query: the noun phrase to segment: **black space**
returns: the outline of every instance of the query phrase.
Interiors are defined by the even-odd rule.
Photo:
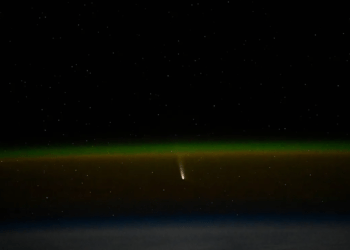
[[[350,55],[349,14],[344,6],[331,6],[323,4],[301,6],[285,2],[277,4],[246,1],[239,3],[232,1],[207,2],[153,3],[140,2],[112,3],[62,1],[55,4],[50,2],[35,4],[27,2],[10,6],[1,10],[0,15],[1,22],[2,60],[0,93],[1,115],[1,143],[6,146],[15,142],[19,145],[34,143],[63,142],[69,143],[84,139],[123,140],[150,137],[164,138],[182,136],[186,137],[253,136],[300,138],[347,139],[349,131],[348,106],[349,61]]]

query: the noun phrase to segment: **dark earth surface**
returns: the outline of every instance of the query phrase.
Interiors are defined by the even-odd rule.
[[[42,248],[56,246],[57,249],[80,248],[93,249],[97,243],[105,249],[120,247],[127,249],[138,249],[147,246],[151,249],[177,249],[189,247],[193,249],[230,249],[234,247],[248,249],[260,246],[263,249],[278,249],[282,246],[290,249],[309,246],[306,250],[318,246],[318,249],[343,249],[349,248],[350,175],[350,154],[337,152],[245,152],[228,153],[185,153],[91,156],[78,156],[2,159],[0,170],[0,196],[1,228],[0,241],[5,248],[11,246],[15,249],[16,242],[27,242],[17,247],[29,247],[32,243],[33,249],[40,249],[39,242],[48,242]],[[183,167],[186,179],[181,179],[179,161]],[[86,240],[95,242],[87,245]]]

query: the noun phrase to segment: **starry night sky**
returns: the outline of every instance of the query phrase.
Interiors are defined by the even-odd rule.
[[[231,1],[168,3],[129,2],[114,4],[110,3],[62,1],[58,3],[47,2],[14,4],[0,11],[2,51],[1,60],[4,64],[1,69],[1,142],[5,145],[15,142],[19,144],[38,142],[59,141],[71,142],[95,138],[113,139],[126,138],[189,136],[253,136],[342,138],[347,140],[349,131],[347,83],[349,84],[350,48],[350,16],[344,6],[331,6],[320,3],[312,6],[283,3],[261,3],[257,1]]]

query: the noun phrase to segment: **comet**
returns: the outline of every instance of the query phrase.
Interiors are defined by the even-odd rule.
[[[178,157],[179,168],[181,177],[182,180],[186,179],[185,178],[184,166],[182,161],[179,155]]]

